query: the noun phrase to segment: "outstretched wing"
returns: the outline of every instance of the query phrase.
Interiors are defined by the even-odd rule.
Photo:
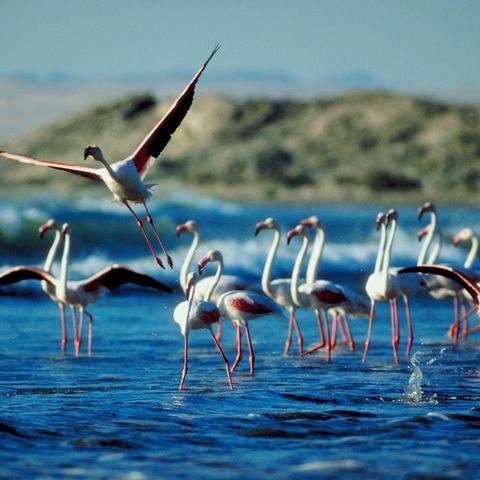
[[[148,275],[140,273],[127,267],[120,265],[112,265],[99,272],[84,282],[84,287],[86,291],[97,291],[100,287],[104,287],[113,290],[125,284],[130,283],[144,287],[149,287],[169,293],[173,290],[168,286]]]
[[[0,156],[9,159],[18,161],[23,163],[32,164],[49,167],[54,169],[61,170],[86,177],[95,180],[101,180],[101,177],[97,170],[93,168],[86,167],[58,162],[37,159],[29,156],[0,151]]]
[[[181,123],[186,115],[193,101],[196,83],[214,54],[215,54],[221,46],[217,44],[209,57],[175,101],[169,110],[147,135],[133,154],[131,158],[133,159],[137,169],[142,178],[147,172],[153,160],[158,157],[170,140],[172,135]]]
[[[475,281],[465,274],[453,268],[447,266],[433,265],[418,265],[420,266],[415,266],[403,268],[397,271],[399,274],[415,272],[432,274],[447,277],[459,284],[468,291],[477,306],[480,304],[480,288]]]
[[[55,285],[55,281],[54,277],[47,272],[39,268],[31,266],[18,266],[10,269],[0,274],[0,286],[4,286],[9,285],[20,282],[26,280],[43,280],[47,282],[52,285]]]

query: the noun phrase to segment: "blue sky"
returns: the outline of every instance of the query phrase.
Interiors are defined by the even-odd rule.
[[[1,74],[29,72],[42,76],[62,72],[68,75],[94,77],[107,75],[113,77],[154,75],[180,71],[191,73],[206,58],[216,41],[221,42],[222,48],[209,68],[210,75],[222,75],[245,71],[270,71],[282,73],[302,82],[314,82],[351,74],[371,76],[385,86],[396,88],[460,88],[480,85],[480,64],[478,53],[480,42],[480,1],[472,0],[254,0],[174,0],[170,1],[138,0],[70,0],[0,0],[2,60]]]

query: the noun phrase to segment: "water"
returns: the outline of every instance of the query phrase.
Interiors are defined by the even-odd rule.
[[[167,295],[127,288],[110,293],[89,310],[95,315],[93,356],[73,357],[71,340],[65,357],[59,354],[60,332],[58,310],[33,282],[2,290],[0,332],[0,478],[27,478],[183,478],[373,478],[476,478],[480,462],[478,458],[480,415],[480,344],[476,335],[454,347],[446,337],[452,314],[452,304],[427,298],[412,298],[415,339],[410,360],[405,357],[405,337],[400,344],[400,365],[393,365],[387,305],[379,304],[367,363],[360,363],[367,324],[366,320],[351,320],[357,347],[353,353],[340,343],[327,365],[323,351],[306,358],[282,355],[288,320],[269,317],[250,324],[256,355],[256,377],[250,378],[246,358],[232,376],[235,390],[229,391],[222,361],[207,331],[193,332],[190,337],[190,362],[185,391],[177,391],[183,362],[183,340],[170,315],[181,294]],[[199,255],[214,247],[223,251],[228,272],[249,274],[258,281],[271,237],[268,231],[253,238],[254,223],[272,214],[285,230],[312,213],[318,214],[328,231],[322,275],[359,289],[373,265],[378,237],[373,224],[378,207],[242,206],[187,196],[167,198],[163,204],[152,202],[152,210],[176,264],[175,270],[164,272],[155,267],[127,211],[106,201],[79,200],[71,204],[62,199],[33,198],[23,201],[3,200],[0,215],[0,269],[19,264],[41,264],[51,239],[38,239],[37,226],[52,216],[72,224],[72,277],[85,277],[114,262],[127,263],[174,286],[189,238],[175,239],[174,225],[194,217],[203,231]],[[393,255],[395,264],[413,264],[418,250],[416,232],[420,227],[413,206],[400,209],[400,229]],[[440,208],[439,222],[448,237],[467,224],[478,230],[478,217],[474,209]],[[308,346],[315,343],[318,335],[312,312],[300,311],[298,317]],[[288,275],[297,247],[282,245],[274,275]],[[234,359],[234,331],[226,322],[223,342],[228,358]],[[466,252],[447,245],[441,261],[461,262]]]

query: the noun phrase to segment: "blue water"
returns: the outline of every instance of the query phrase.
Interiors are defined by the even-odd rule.
[[[185,391],[177,391],[183,362],[183,340],[171,315],[180,296],[127,288],[108,294],[89,310],[95,315],[92,357],[74,357],[70,340],[66,356],[60,355],[60,329],[57,307],[32,282],[0,291],[0,478],[172,478],[328,478],[478,478],[480,436],[480,347],[478,334],[452,347],[446,333],[452,317],[452,305],[425,297],[411,299],[415,338],[410,360],[405,357],[405,337],[400,344],[400,365],[393,365],[387,305],[379,304],[367,363],[360,363],[367,324],[366,320],[351,320],[357,349],[351,353],[342,343],[334,350],[331,364],[326,363],[324,351],[309,357],[282,356],[288,320],[268,317],[250,324],[256,355],[256,377],[250,378],[246,358],[232,376],[235,390],[229,391],[222,361],[206,331],[193,332],[190,337],[190,362]],[[373,224],[377,211],[390,205],[358,207],[305,205],[291,206],[244,206],[185,195],[152,202],[151,209],[176,264],[173,271],[158,270],[127,211],[107,201],[34,198],[20,201],[2,200],[0,219],[0,270],[19,264],[42,264],[50,239],[38,239],[37,227],[51,216],[72,225],[72,278],[85,277],[116,261],[153,275],[175,287],[179,267],[191,239],[175,237],[175,225],[193,217],[199,223],[203,238],[198,255],[216,247],[224,253],[227,271],[259,278],[271,239],[269,231],[253,237],[255,223],[270,215],[278,219],[285,230],[312,213],[320,216],[327,231],[327,244],[320,274],[360,290],[373,265],[378,237]],[[449,245],[448,239],[466,224],[478,229],[479,218],[475,209],[439,207],[439,221],[446,239],[441,261],[462,262],[466,251]],[[414,264],[419,247],[415,232],[425,224],[416,220],[416,205],[400,208],[400,226],[392,260],[397,265]],[[287,276],[292,266],[296,246],[282,245],[274,275]],[[300,311],[298,316],[307,345],[313,345],[318,337],[312,312]],[[235,355],[233,328],[226,322],[223,344],[231,361]]]

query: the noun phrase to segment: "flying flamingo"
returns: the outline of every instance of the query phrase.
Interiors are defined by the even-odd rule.
[[[296,305],[291,296],[291,278],[282,278],[271,280],[272,265],[275,259],[281,238],[281,228],[277,221],[270,217],[256,224],[255,237],[263,230],[273,230],[274,234],[272,243],[269,250],[262,275],[261,283],[263,292],[268,296],[287,309],[289,313],[289,323],[287,339],[285,343],[284,355],[288,355],[292,337],[292,331],[294,327],[297,333],[298,351],[302,355],[303,347],[303,338],[296,317]]]
[[[184,292],[186,291],[187,279],[188,274],[194,256],[197,251],[200,240],[200,233],[197,223],[193,220],[189,220],[181,224],[177,225],[176,230],[177,237],[189,231],[192,235],[192,242],[188,250],[181,268],[179,279],[182,288]],[[222,275],[213,291],[211,298],[212,302],[216,303],[219,299],[220,295],[227,291],[236,290],[247,290],[252,285],[246,279],[236,275]],[[205,299],[205,295],[215,278],[214,276],[208,276],[202,278],[197,281],[194,289],[195,295],[194,299]],[[218,321],[217,332],[216,338],[221,343],[221,321]]]
[[[170,140],[172,135],[180,125],[187,113],[193,101],[196,83],[212,57],[219,48],[218,44],[207,60],[194,76],[163,117],[144,138],[134,152],[125,159],[109,164],[98,146],[92,145],[86,146],[84,150],[84,159],[90,157],[104,165],[100,169],[88,167],[38,159],[23,155],[0,151],[0,156],[24,163],[39,165],[65,171],[99,181],[103,181],[114,197],[114,201],[125,205],[136,219],[137,224],[141,231],[157,264],[163,268],[163,264],[157,254],[143,225],[142,221],[131,207],[130,202],[143,204],[147,221],[150,225],[165,255],[168,265],[172,267],[173,263],[156,229],[146,203],[150,197],[153,184],[145,184],[143,180],[152,164],[154,159],[158,157]]]
[[[254,376],[254,368],[255,356],[252,345],[248,322],[269,315],[274,316],[283,317],[284,313],[282,308],[270,298],[264,294],[252,291],[245,290],[243,291],[232,291],[223,293],[218,300],[217,305],[220,311],[222,317],[228,317],[235,325],[237,332],[236,342],[237,344],[237,356],[231,369],[233,372],[242,358],[241,331],[241,326],[244,326],[249,352],[250,370],[250,374]],[[212,250],[202,257],[198,263],[199,272],[202,273],[206,265],[211,262],[217,262],[217,270],[214,278],[220,278],[223,271],[223,258],[221,254],[218,250]],[[206,295],[206,300],[208,301],[213,292],[214,282]]]
[[[174,321],[180,326],[181,332],[184,337],[184,365],[179,390],[183,390],[188,368],[188,337],[191,330],[206,329],[211,333],[214,342],[224,361],[229,385],[230,389],[233,389],[230,373],[229,363],[221,347],[212,330],[212,324],[220,321],[220,312],[217,306],[213,303],[209,301],[199,300],[194,299],[194,295],[196,276],[193,272],[188,273],[185,287],[187,300],[177,305],[173,313]]]

